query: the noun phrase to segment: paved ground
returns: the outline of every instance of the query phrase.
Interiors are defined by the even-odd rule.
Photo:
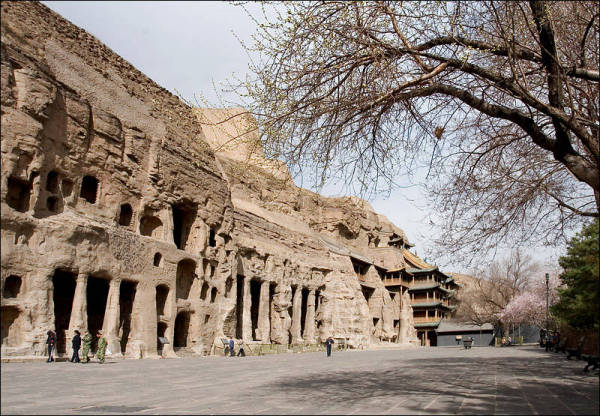
[[[114,360],[104,364],[38,363],[9,363],[1,365],[1,414],[191,414],[506,414],[599,414],[599,377],[581,372],[585,364],[580,361],[566,361],[563,354],[546,353],[538,347],[514,347],[510,348],[423,348],[411,350],[357,351],[338,352],[328,359],[322,353],[288,354],[239,358],[208,357],[159,360]]]

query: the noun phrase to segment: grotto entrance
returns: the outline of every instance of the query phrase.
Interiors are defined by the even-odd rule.
[[[187,347],[188,333],[189,332],[190,314],[189,312],[183,311],[178,314],[175,321],[174,334],[174,348],[182,348]]]
[[[11,347],[16,346],[20,343],[19,340],[20,331],[19,328],[14,328],[18,325],[13,326],[15,322],[19,319],[20,312],[17,307],[10,305],[12,306],[2,306],[1,311],[1,345]]]
[[[306,317],[307,313],[308,305],[307,306],[308,300],[309,290],[306,288],[302,288],[301,297],[301,334],[304,334],[305,332]]]
[[[257,280],[250,280],[251,309],[250,307],[251,317],[252,339],[256,341],[257,339],[258,318],[259,312],[260,298],[261,282]]]
[[[120,345],[122,354],[126,353],[127,344],[131,329],[131,320],[134,300],[136,295],[137,283],[135,282],[123,280],[121,283],[119,297],[120,313],[119,332],[121,335]]]
[[[55,322],[55,330],[57,339],[56,350],[57,353],[66,353],[66,331],[69,327],[70,320],[76,284],[76,274],[62,270],[56,270],[52,279],[53,285],[54,318]]]
[[[237,275],[236,282],[236,338],[240,339],[243,338],[243,322],[244,292],[244,275]]]
[[[163,322],[158,322],[157,325],[157,348],[158,354],[162,354],[162,352],[164,345],[160,342],[160,338],[165,337],[166,332],[167,328],[167,324]]]
[[[97,341],[98,339],[96,335],[97,331],[102,330],[103,325],[109,289],[109,280],[90,276],[88,279],[86,294],[87,301],[88,327],[89,332],[92,337],[92,351],[96,351]]]

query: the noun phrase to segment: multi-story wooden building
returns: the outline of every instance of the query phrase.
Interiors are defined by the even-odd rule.
[[[408,290],[413,310],[414,325],[422,346],[436,346],[436,335],[435,330],[443,319],[449,317],[453,312],[455,308],[454,294],[458,286],[451,276],[440,271],[438,267],[428,264],[404,247],[402,251],[405,266],[396,270],[390,270],[378,269],[379,273],[386,288],[392,293],[397,293],[401,295]]]

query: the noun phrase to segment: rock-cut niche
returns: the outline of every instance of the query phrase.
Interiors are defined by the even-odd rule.
[[[12,208],[20,212],[24,212],[28,211],[31,191],[31,182],[10,176],[7,181],[7,186],[6,203]]]
[[[162,233],[162,221],[158,217],[150,215],[144,215],[140,220],[140,226],[139,230],[141,235],[150,237],[155,238],[160,238]]]
[[[5,298],[16,298],[20,292],[22,281],[21,277],[15,275],[11,275],[6,278],[4,285],[3,296]]]
[[[133,211],[131,206],[129,203],[125,203],[120,206],[120,210],[118,224],[122,226],[129,226],[131,222],[133,214]]]
[[[173,224],[173,240],[178,249],[185,250],[190,236],[191,229],[197,215],[197,204],[187,201],[172,204]]]
[[[179,262],[177,266],[176,281],[176,297],[180,299],[188,299],[191,287],[193,283],[196,276],[195,272],[196,266],[196,262],[190,259],[184,259]]]
[[[80,198],[81,197],[90,203],[94,204],[96,202],[98,187],[99,182],[97,178],[88,175],[83,177],[80,194]]]

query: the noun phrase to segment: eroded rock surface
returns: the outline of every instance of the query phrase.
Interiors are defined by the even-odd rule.
[[[294,185],[283,163],[266,160],[251,133],[246,143],[230,143],[231,136],[255,121],[244,117],[241,128],[234,120],[215,129],[214,120],[241,110],[192,109],[144,75],[100,42],[37,2],[2,2],[1,61],[2,172],[1,195],[2,355],[44,355],[46,330],[55,329],[59,337],[58,352],[68,354],[74,329],[105,332],[111,352],[131,357],[173,356],[180,347],[198,354],[214,353],[224,335],[250,342],[288,344],[321,342],[329,336],[346,339],[353,347],[386,340],[408,343],[415,341],[411,307],[383,285],[382,275],[406,266],[402,251],[410,244],[402,231],[358,198],[326,198]],[[160,336],[170,340],[164,346],[156,340]]]

